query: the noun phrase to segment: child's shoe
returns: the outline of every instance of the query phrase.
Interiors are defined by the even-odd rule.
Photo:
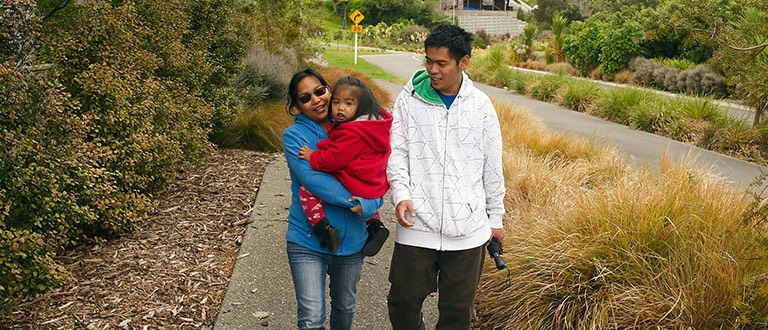
[[[314,227],[313,231],[316,236],[321,240],[320,248],[328,248],[333,254],[339,248],[341,241],[338,229],[330,225],[327,218],[322,218]]]
[[[377,254],[380,250],[387,239],[389,234],[389,230],[385,227],[383,223],[379,221],[376,221],[369,224],[367,228],[368,232],[368,237],[365,244],[363,248],[363,252],[365,256],[373,256]]]

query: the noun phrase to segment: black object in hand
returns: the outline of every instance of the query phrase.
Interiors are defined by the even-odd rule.
[[[497,269],[501,270],[502,269],[507,268],[501,256],[503,252],[503,247],[500,241],[494,236],[489,244],[488,243],[487,250],[490,257],[493,258]]]

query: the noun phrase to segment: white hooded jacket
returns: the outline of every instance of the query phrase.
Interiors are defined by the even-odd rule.
[[[416,215],[413,219],[406,213],[406,219],[416,223],[411,228],[398,225],[394,240],[401,244],[439,250],[463,250],[477,247],[490,240],[491,228],[502,228],[502,218],[505,212],[503,201],[505,192],[502,165],[502,145],[499,121],[493,105],[485,93],[475,88],[471,80],[464,73],[460,89],[452,105],[447,109],[432,86],[426,69],[415,73],[398,97],[394,105],[391,138],[392,152],[388,162],[387,175],[391,188],[392,201],[395,205],[404,200],[412,200]]]

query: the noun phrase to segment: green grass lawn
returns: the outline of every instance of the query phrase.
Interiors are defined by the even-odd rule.
[[[350,48],[339,47],[338,49],[334,46],[329,46],[323,53],[324,58],[330,67],[337,68],[347,68],[360,71],[373,78],[387,81],[398,84],[404,84],[403,80],[362,59],[360,55],[364,53],[359,50],[358,51],[357,65],[354,64],[354,50]]]

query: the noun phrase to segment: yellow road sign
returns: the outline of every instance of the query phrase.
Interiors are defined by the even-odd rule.
[[[361,33],[363,32],[363,28],[362,25],[352,25],[351,28],[351,32],[354,33]]]
[[[355,24],[359,24],[364,18],[364,15],[358,10],[356,10],[350,14],[349,17]]]

